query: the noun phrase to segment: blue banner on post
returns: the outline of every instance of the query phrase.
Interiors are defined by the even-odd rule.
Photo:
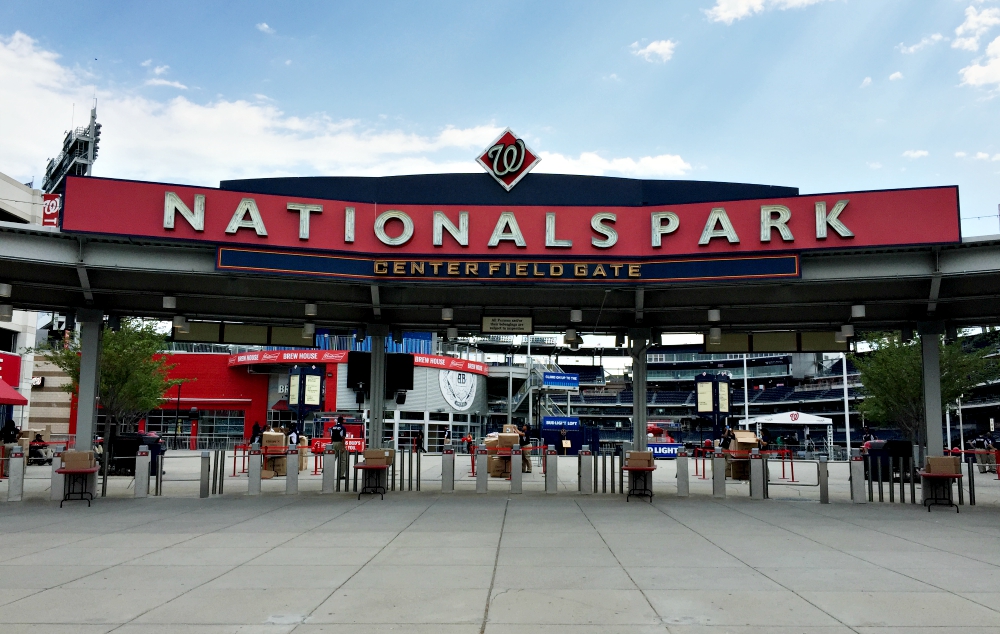
[[[579,390],[579,374],[561,373],[555,373],[545,372],[543,375],[543,387],[573,390]]]
[[[677,458],[678,451],[684,446],[680,443],[650,443],[646,446],[652,453],[654,458],[671,459]]]
[[[579,417],[569,416],[571,417],[543,417],[542,422],[542,429],[560,429],[575,430],[580,429],[580,421]]]

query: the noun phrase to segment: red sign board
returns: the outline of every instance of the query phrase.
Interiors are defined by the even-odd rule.
[[[522,139],[516,137],[508,127],[480,156],[476,159],[496,181],[509,192],[524,176],[540,162],[540,158],[528,147]]]
[[[229,356],[228,366],[235,366],[263,364],[283,364],[287,365],[315,363],[334,364],[347,363],[348,351],[284,350],[286,351],[263,351],[242,353]],[[484,363],[445,356],[414,354],[414,365],[418,367],[429,367],[443,370],[462,371],[484,375],[488,375],[488,365]]]
[[[561,262],[559,273],[571,279],[574,259],[618,266],[607,278],[630,276],[629,262],[667,258],[793,253],[815,250],[952,243],[961,241],[957,187],[945,187],[808,195],[786,198],[640,207],[392,205],[268,195],[154,183],[71,177],[67,181],[62,220],[63,231],[203,242],[246,249],[291,249],[351,257],[368,262],[368,274],[396,274],[416,270],[405,261],[420,259],[420,268],[442,276],[467,274],[467,268],[446,261],[458,258],[483,260],[476,270],[483,279],[502,274],[513,259],[536,258],[538,263]],[[533,269],[525,264],[525,275],[531,278]]]
[[[21,361],[21,357],[18,355],[4,352],[0,352],[0,380],[2,380],[10,386],[14,388],[19,388],[20,383]]]
[[[59,227],[59,215],[61,208],[61,195],[57,194],[43,194],[43,211],[42,226]]]

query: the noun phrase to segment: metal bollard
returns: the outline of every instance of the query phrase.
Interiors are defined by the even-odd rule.
[[[859,449],[852,449],[852,453],[850,459],[850,468],[851,498],[854,504],[864,504],[869,501],[865,493],[865,465]]]
[[[335,483],[339,491],[340,482],[338,477],[339,471],[339,456],[335,452],[332,444],[325,447],[323,458],[323,464],[321,494],[333,494]]]
[[[976,504],[975,499],[975,489],[974,476],[973,463],[969,461],[968,466],[968,477],[969,499],[969,505],[972,506]],[[959,486],[961,486],[960,481],[959,479]]]
[[[675,461],[676,466],[677,492],[677,497],[687,497],[690,495],[689,484],[689,464],[688,457],[686,452],[679,452]]]
[[[607,493],[608,459],[607,461],[608,456],[606,451],[601,453],[601,463],[602,493]],[[613,485],[613,478],[612,480],[612,487]]]
[[[218,459],[218,450],[212,451],[212,468],[210,476],[211,482],[211,494],[215,496],[217,489]]]
[[[219,478],[218,487],[218,494],[223,496],[224,490],[224,482],[226,470],[226,450],[222,449],[220,452],[220,458],[218,480]],[[235,460],[235,454],[234,456],[234,462]]]
[[[416,455],[416,491],[420,492],[421,488],[421,453],[423,452],[418,451]]]
[[[208,498],[210,493],[210,478],[211,456],[210,451],[201,451],[200,494],[200,498]]]
[[[829,484],[828,461],[827,456],[819,456],[818,475],[818,479],[820,494],[820,504],[829,504]]]
[[[593,462],[592,455],[588,448],[579,450],[580,465],[579,484],[578,489],[581,494],[589,495],[594,493],[593,482]]]
[[[765,500],[765,486],[764,482],[765,476],[765,469],[759,449],[755,448],[751,450],[749,468],[750,466],[750,478],[749,482],[750,492],[751,499]]]
[[[518,494],[522,493],[522,452],[520,447],[514,447],[511,451],[510,465],[511,467],[510,493],[514,494]]]
[[[358,493],[358,474],[359,470],[357,468],[354,468],[352,482],[353,492]],[[359,460],[360,454],[357,452],[353,452],[353,466],[355,467],[359,464]],[[345,482],[345,489],[346,487],[346,480]]]
[[[134,498],[144,498],[148,496],[149,492],[150,470],[150,454],[148,446],[139,446],[136,458],[135,466],[134,489]]]
[[[156,479],[156,496],[162,496],[163,481],[165,468],[164,467],[164,462],[165,454],[161,453],[158,457],[156,462],[157,462],[156,470],[157,474]]]
[[[545,480],[545,492],[548,494],[554,494],[558,492],[558,456],[557,452],[554,448],[546,450],[545,461],[546,459]]]
[[[488,464],[488,452],[484,444],[476,449],[476,492],[484,494],[488,492],[488,481],[489,477]]]
[[[290,446],[286,453],[286,495],[294,495],[298,493],[299,458],[297,446]]]
[[[64,475],[56,472],[62,467],[62,450],[54,453],[51,467],[50,486],[50,501],[62,501],[64,492]]]
[[[18,502],[23,500],[23,493],[25,469],[25,461],[22,447],[18,445],[13,448],[8,463],[8,489],[7,502]]]
[[[718,498],[726,498],[726,463],[725,454],[721,452],[717,452],[713,454],[712,464],[713,472],[713,497]]]
[[[455,456],[454,449],[450,447],[445,447],[442,453],[442,480],[441,489],[442,493],[453,493],[455,489],[454,483],[455,475]]]
[[[257,496],[261,494],[261,478],[262,462],[260,444],[254,443],[251,447],[249,454],[248,469],[248,490],[247,495]]]

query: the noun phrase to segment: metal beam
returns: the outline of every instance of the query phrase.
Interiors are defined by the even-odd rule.
[[[381,317],[381,312],[380,297],[379,286],[374,284],[370,286],[371,292],[372,305],[373,313],[376,318]]]

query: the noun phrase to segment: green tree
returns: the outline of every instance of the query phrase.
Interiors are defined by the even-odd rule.
[[[104,329],[100,366],[100,404],[109,424],[116,424],[127,430],[133,429],[138,420],[160,405],[162,397],[168,389],[186,381],[186,379],[169,379],[168,374],[173,367],[162,353],[166,343],[166,336],[157,330],[157,322],[134,318],[123,318],[119,330]],[[75,337],[68,344],[46,345],[38,347],[35,352],[64,371],[71,379],[72,383],[64,388],[72,394],[78,394],[80,369],[80,341]]]
[[[900,426],[917,444],[925,441],[922,353],[919,339],[907,342],[902,340],[898,333],[870,333],[865,340],[870,348],[869,352],[849,355],[851,360],[860,372],[865,399],[858,407],[868,421],[878,424]],[[1000,363],[990,355],[996,352],[997,344],[996,333],[987,333],[981,336],[961,338],[947,344],[939,339],[942,407],[948,406],[963,394],[969,394],[975,386],[1000,378]]]

